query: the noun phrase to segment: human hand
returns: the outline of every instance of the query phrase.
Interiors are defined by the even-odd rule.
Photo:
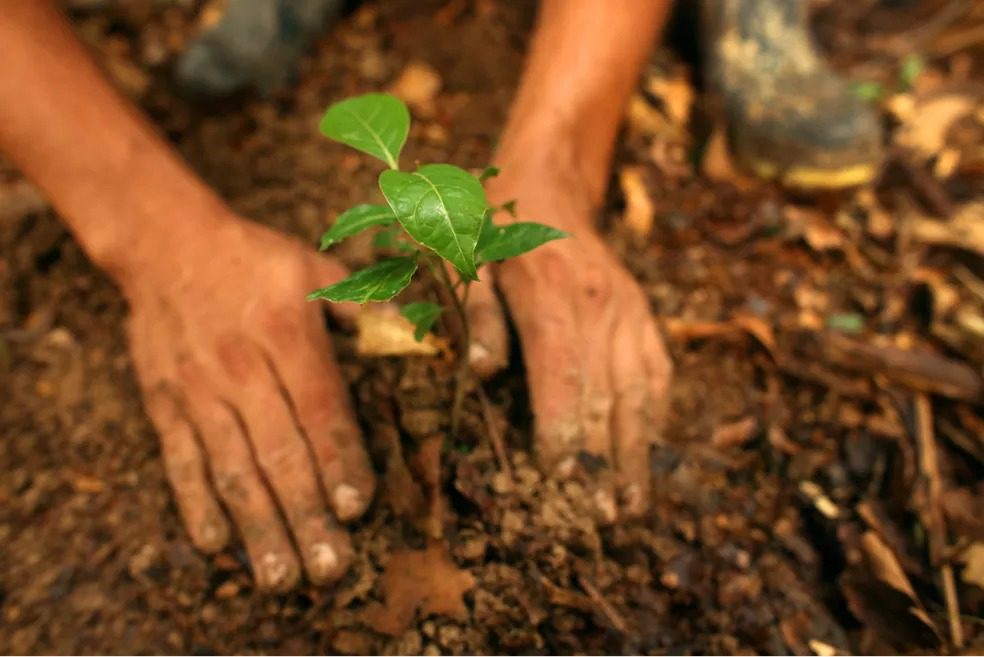
[[[194,544],[205,552],[217,552],[228,543],[232,531],[222,505],[244,541],[260,589],[283,592],[296,584],[303,569],[315,584],[334,580],[343,574],[354,557],[350,539],[339,523],[361,516],[373,496],[374,478],[324,324],[321,307],[304,300],[307,292],[346,276],[341,264],[318,255],[299,242],[249,221],[225,217],[219,222],[207,222],[176,250],[141,259],[119,280],[131,305],[130,348],[148,413],[159,434],[165,467],[182,517]]]
[[[572,235],[497,266],[495,280],[503,293],[521,341],[535,419],[536,450],[544,470],[569,477],[579,469],[583,452],[602,458],[606,466],[590,472],[600,518],[611,523],[619,517],[639,515],[647,509],[650,483],[649,449],[661,430],[672,367],[644,292],[592,227],[593,209],[585,187],[543,168],[527,172],[518,167],[506,170],[490,183],[489,192],[493,204],[515,199],[520,218],[554,225]],[[502,345],[495,322],[473,322],[474,342],[481,345]],[[473,298],[488,298],[488,291]]]

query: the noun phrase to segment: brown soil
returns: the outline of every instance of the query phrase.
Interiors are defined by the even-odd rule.
[[[476,397],[470,397],[461,441],[432,450],[446,420],[450,374],[446,363],[424,359],[359,359],[350,334],[336,340],[384,485],[379,501],[353,531],[360,555],[351,574],[335,589],[308,587],[282,598],[256,593],[241,549],[206,559],[188,544],[166,484],[155,437],[143,413],[122,333],[125,304],[108,280],[92,267],[56,218],[7,170],[0,169],[0,513],[0,651],[7,653],[821,653],[825,650],[936,652],[953,649],[940,573],[953,563],[965,642],[981,650],[984,590],[974,585],[968,546],[979,546],[984,429],[981,400],[982,253],[918,239],[901,227],[914,216],[954,215],[983,197],[979,163],[937,177],[930,165],[902,155],[867,196],[854,193],[805,200],[738,179],[713,182],[689,167],[696,131],[667,148],[659,133],[630,128],[620,146],[615,178],[635,166],[655,207],[655,229],[645,238],[626,227],[617,179],[603,217],[606,231],[652,297],[676,364],[671,422],[653,456],[654,512],[642,522],[603,530],[592,524],[581,486],[544,480],[528,460],[530,422],[520,360],[486,387],[512,455],[513,480],[499,472]],[[316,135],[316,121],[330,100],[389,85],[412,59],[432,65],[444,81],[433,118],[416,123],[408,155],[478,168],[486,164],[512,94],[535,11],[532,2],[388,2],[370,4],[339,23],[306,60],[296,88],[266,100],[251,98],[203,113],[177,100],[168,90],[167,67],[194,19],[186,4],[139,2],[77,15],[79,30],[101,53],[117,80],[159,121],[197,170],[243,214],[314,241],[330,218],[374,187],[375,170]],[[404,459],[417,464],[444,450],[439,489],[447,507],[444,532],[453,564],[435,552],[443,599],[417,605],[385,569],[428,545],[413,509],[398,503],[422,492],[396,475]],[[824,15],[826,40],[885,76],[898,61],[865,54],[855,14]],[[927,499],[920,397],[929,397],[944,501]],[[932,560],[927,522],[942,505],[948,529],[944,554]],[[974,85],[984,78],[980,57],[964,48],[963,77]],[[666,79],[679,63],[661,50],[646,79]],[[352,265],[372,257],[368,244],[355,242],[342,253]],[[949,54],[933,62],[944,85],[956,74]],[[914,354],[923,368],[900,365],[888,345]],[[664,113],[667,98],[651,93],[652,110]]]

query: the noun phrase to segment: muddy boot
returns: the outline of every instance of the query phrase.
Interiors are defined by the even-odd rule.
[[[876,173],[881,157],[881,129],[873,109],[852,93],[848,82],[833,72],[821,58],[811,40],[807,24],[806,3],[802,0],[704,0],[702,6],[704,35],[711,86],[723,102],[730,146],[738,164],[765,179],[776,179],[790,187],[812,189],[847,187],[868,182]]]
[[[311,41],[342,8],[345,0],[225,0],[218,16],[189,46],[178,61],[175,79],[183,93],[202,99],[218,99],[244,89],[252,89],[267,92],[289,81],[295,70],[296,63]]]

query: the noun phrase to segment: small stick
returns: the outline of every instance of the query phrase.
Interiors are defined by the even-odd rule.
[[[491,444],[500,469],[512,480],[512,471],[509,462],[504,444],[503,438],[495,421],[492,406],[480,382],[475,386],[481,403],[483,416],[489,436]]]
[[[929,396],[924,393],[918,393],[915,398],[916,424],[916,432],[920,450],[920,464],[926,481],[927,499],[926,517],[922,521],[927,524],[931,562],[940,568],[941,587],[949,621],[951,640],[954,647],[961,650],[964,642],[952,565],[943,561],[946,531],[940,504],[942,490],[933,424],[932,406]]]
[[[628,626],[616,609],[608,602],[586,576],[578,574],[578,578],[582,587],[613,627],[623,634],[628,634]]]

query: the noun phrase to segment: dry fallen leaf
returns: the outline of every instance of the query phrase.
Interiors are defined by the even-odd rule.
[[[984,257],[984,202],[977,201],[965,204],[958,208],[947,222],[923,216],[917,216],[910,219],[908,225],[912,237],[917,241],[929,244],[947,246],[976,252]]]
[[[357,342],[357,352],[363,356],[395,356],[418,355],[432,356],[447,348],[446,342],[429,333],[423,340],[417,341],[414,337],[414,326],[400,314],[393,306],[369,306],[361,310],[356,319],[358,335]]]
[[[719,448],[726,448],[742,446],[750,440],[758,427],[757,419],[751,416],[747,416],[739,420],[718,426],[714,431],[711,437],[711,444]]]
[[[701,171],[705,177],[715,182],[732,184],[736,189],[747,191],[753,188],[758,184],[757,180],[740,171],[733,161],[728,148],[726,133],[725,129],[720,125],[715,128],[708,141],[701,162]]]
[[[694,90],[687,73],[685,69],[680,68],[671,72],[663,72],[649,76],[644,83],[650,93],[661,101],[671,122],[675,125],[682,128],[689,120],[694,98]]]
[[[810,248],[819,252],[838,249],[842,248],[846,238],[843,232],[832,223],[823,212],[817,209],[793,205],[787,205],[784,209],[784,216],[789,227],[789,235],[803,238]]]
[[[398,78],[390,88],[390,92],[405,101],[413,111],[424,118],[433,116],[435,111],[435,98],[440,91],[443,83],[439,74],[434,68],[423,62],[411,62],[404,69]]]
[[[895,222],[889,214],[880,204],[873,191],[870,187],[858,189],[855,199],[856,203],[865,211],[867,217],[866,226],[869,233],[877,239],[888,239],[895,231]]]
[[[896,140],[900,145],[912,149],[924,157],[931,157],[943,150],[946,144],[946,134],[953,123],[974,110],[975,102],[973,98],[964,94],[949,92],[921,99],[916,97],[914,105],[904,113],[903,124],[896,133]]]
[[[984,543],[976,542],[971,545],[962,555],[961,560],[966,565],[961,574],[961,578],[965,583],[973,585],[984,590]]]
[[[933,622],[926,613],[909,580],[893,551],[875,531],[867,530],[860,537],[858,547],[862,558],[851,566],[841,578],[841,587],[852,613],[880,634],[879,638],[900,645],[916,644],[923,646],[939,646],[940,636]]]
[[[376,632],[397,637],[410,627],[416,616],[442,615],[461,620],[467,619],[468,612],[462,596],[476,585],[473,576],[455,565],[444,542],[430,544],[425,550],[396,552],[391,555],[381,579],[385,603],[375,603],[368,605],[363,613],[363,620]]]
[[[626,226],[639,238],[646,238],[650,235],[653,225],[655,209],[646,187],[643,177],[643,168],[639,166],[624,166],[619,173],[620,184],[625,200],[625,209],[623,220]]]

